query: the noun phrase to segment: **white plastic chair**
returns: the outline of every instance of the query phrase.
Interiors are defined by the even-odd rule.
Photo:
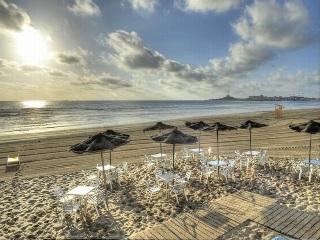
[[[100,216],[100,214],[98,210],[99,207],[103,202],[105,206],[109,211],[109,208],[106,197],[105,193],[101,191],[93,191],[88,195],[87,202],[92,205],[93,205],[96,211],[98,216]]]
[[[73,215],[74,219],[74,225],[76,225],[77,218],[77,214],[80,207],[80,205],[75,203],[73,200],[70,200],[64,199],[62,205],[62,220],[64,220],[67,213],[68,214]],[[62,198],[64,198],[68,197],[66,195]]]
[[[188,200],[186,192],[185,185],[184,183],[176,182],[171,188],[171,192],[175,195],[177,203],[178,204],[179,204],[179,200],[178,195],[179,195],[183,194],[187,202]]]
[[[150,156],[146,155],[144,157],[144,164],[150,169],[155,166],[155,161],[153,161],[153,160]]]
[[[149,182],[147,185],[147,190],[146,188],[147,193],[147,197],[150,203],[152,197],[160,192],[161,190],[160,186],[159,186],[154,183]]]
[[[200,181],[202,181],[202,178],[205,177],[206,177],[206,184],[208,184],[209,177],[213,174],[215,170],[213,168],[206,166],[201,166],[200,169],[201,172],[200,177]]]

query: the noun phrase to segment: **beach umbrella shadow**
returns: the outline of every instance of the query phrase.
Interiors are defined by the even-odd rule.
[[[156,124],[150,127],[144,128],[143,130],[144,134],[146,131],[153,131],[158,130],[160,135],[161,133],[162,135],[162,131],[165,130],[176,128],[175,126],[165,124],[161,122],[157,122]],[[160,147],[161,161],[162,159],[162,152],[163,154],[162,147],[162,142],[160,142]]]
[[[313,120],[310,120],[310,121],[300,124],[293,124],[289,125],[289,128],[297,132],[304,132],[309,134],[310,135],[309,144],[309,158],[308,156],[309,164],[309,169],[310,167],[311,156],[312,140],[312,135],[320,132],[320,123]]]
[[[251,132],[253,128],[260,128],[268,126],[268,125],[256,122],[249,120],[248,120],[242,124],[241,125],[239,128],[242,129],[248,129],[249,131],[249,136],[250,148],[250,152],[252,156],[252,136]]]
[[[173,148],[173,168],[174,170],[175,151],[175,145],[178,144],[192,144],[197,142],[198,141],[197,137],[186,134],[176,129],[162,135],[160,135],[152,136],[151,139],[156,142],[170,144],[172,144]]]

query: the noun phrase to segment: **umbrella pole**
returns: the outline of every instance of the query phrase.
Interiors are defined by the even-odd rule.
[[[200,154],[200,141],[201,135],[201,131],[199,131],[199,149],[198,153]]]
[[[111,167],[111,152],[110,150],[109,159],[109,164]]]
[[[160,149],[161,161],[162,163],[162,143],[160,141]],[[162,131],[160,129],[160,134],[162,134]]]
[[[101,156],[102,168],[104,183],[104,187],[106,188],[106,179],[105,172],[104,163],[103,152],[101,152]]]
[[[173,144],[173,169],[174,171],[174,167],[175,153],[175,144]]]
[[[310,168],[311,157],[311,153],[312,139],[312,134],[310,134],[309,148],[309,170]]]
[[[218,130],[217,128],[216,135],[216,141],[217,151],[218,165],[218,177],[219,175],[219,159],[220,161],[219,152],[219,135]]]
[[[250,154],[252,157],[252,151],[251,138],[251,126],[249,129],[249,135],[250,149]]]

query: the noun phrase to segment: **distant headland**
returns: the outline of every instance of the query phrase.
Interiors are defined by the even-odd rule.
[[[215,99],[209,99],[209,101],[305,101],[316,100],[320,100],[320,98],[313,98],[298,96],[290,96],[286,97],[282,96],[266,96],[262,95],[256,96],[250,96],[246,98],[236,98],[228,94],[226,96],[221,98]]]

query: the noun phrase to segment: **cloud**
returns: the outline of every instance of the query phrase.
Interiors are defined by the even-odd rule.
[[[107,87],[111,89],[125,88],[129,88],[133,86],[131,82],[127,81],[124,80],[117,76],[112,75],[107,73],[102,73],[104,74],[96,75],[92,75],[80,76],[76,82],[73,82],[74,85],[79,85],[83,86],[94,85],[98,86]]]
[[[233,26],[236,33],[245,41],[251,41],[264,46],[269,47],[283,49],[287,49],[299,47],[302,47],[310,43],[313,39],[310,33],[308,32],[309,16],[308,12],[301,2],[297,1],[286,1],[282,4],[275,1],[276,0],[265,1],[257,0],[251,5],[246,7],[245,13],[241,17]]]
[[[262,65],[267,61],[274,57],[274,53],[268,49],[264,47],[253,42],[249,42],[247,43],[243,42],[239,42],[231,45],[229,49],[229,54],[226,58],[214,59],[210,60],[212,67],[213,71],[219,76],[227,76],[240,75],[246,73],[255,69]]]
[[[101,12],[99,6],[96,5],[93,1],[94,0],[73,0],[73,4],[70,6],[68,6],[68,10],[75,14],[75,15],[90,16],[97,16],[101,15]]]
[[[180,9],[185,10],[183,11],[202,12],[206,12],[213,11],[219,13],[228,11],[239,6],[241,2],[241,0],[175,0],[175,5]]]
[[[165,59],[162,55],[155,51],[150,50],[149,48],[145,47],[142,40],[136,32],[128,32],[120,30],[109,34],[107,40],[108,45],[114,50],[115,54],[112,55],[113,59],[122,66],[126,68],[133,69],[158,69],[164,63]]]
[[[85,65],[86,63],[86,57],[88,56],[89,52],[79,47],[75,51],[69,52],[60,52],[56,54],[56,59],[59,63],[72,65],[73,64],[80,64]]]
[[[23,26],[30,24],[30,18],[28,14],[22,9],[13,3],[9,3],[4,0],[0,0],[0,28],[7,30],[19,31],[22,30]]]
[[[48,71],[47,71],[49,76],[55,78],[64,78],[69,77],[69,74],[65,72],[58,70],[52,69],[48,69]]]
[[[192,82],[211,81],[213,80],[213,74],[207,71],[203,68],[194,68],[187,64],[183,64],[167,58],[161,54],[145,46],[142,40],[136,32],[128,32],[121,30],[109,34],[107,38],[107,42],[114,52],[111,56],[111,58],[117,66],[127,70],[139,71],[140,74],[155,74],[170,77],[171,81],[181,79]]]
[[[221,77],[228,77],[248,73],[256,69],[277,55],[279,51],[287,51],[295,48],[307,46],[313,38],[311,34],[306,30],[308,26],[309,20],[308,13],[304,6],[298,1],[293,1],[281,3],[274,0],[267,1],[255,0],[252,5],[248,6],[237,22],[232,25],[235,32],[240,38],[240,41],[233,44],[230,47],[228,56],[224,58],[210,60],[212,70]]]
[[[142,11],[150,13],[154,12],[155,7],[157,3],[157,0],[128,0],[128,1],[131,5],[134,10],[138,11]]]
[[[57,58],[60,63],[73,64],[77,64],[81,62],[81,57],[77,55],[70,54],[64,53],[59,53],[57,56]]]

